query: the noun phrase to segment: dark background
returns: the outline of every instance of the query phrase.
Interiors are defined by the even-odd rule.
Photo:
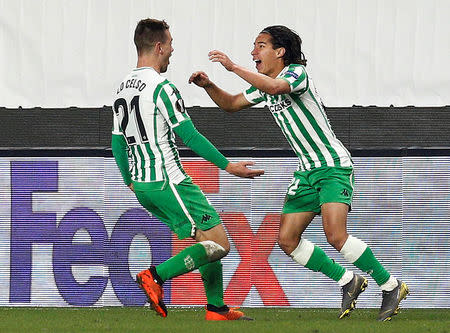
[[[325,108],[335,134],[349,150],[368,149],[432,148],[450,147],[450,106],[440,107],[363,107],[356,106],[347,108]],[[62,148],[108,149],[110,144],[112,121],[112,113],[110,105],[99,108],[75,108],[53,109],[34,108],[28,109],[19,108],[15,109],[0,108],[0,150],[32,149],[37,148],[41,149]],[[192,107],[187,110],[198,130],[220,149],[230,150],[237,149],[268,149],[291,150],[281,131],[266,108],[250,108],[231,115],[217,108],[208,108]],[[185,147],[178,138],[177,143],[180,148]]]

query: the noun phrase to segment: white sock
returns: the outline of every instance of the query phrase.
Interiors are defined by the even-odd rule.
[[[354,277],[354,273],[352,271],[346,270],[344,274],[340,279],[338,282],[339,286],[343,287],[345,285],[350,282],[353,278]]]
[[[224,257],[227,253],[223,247],[214,241],[208,240],[205,241],[199,242],[205,249],[208,259],[209,262],[213,262],[219,260]]]
[[[397,287],[398,285],[398,281],[391,273],[390,277],[387,282],[380,286],[380,289],[384,291],[391,291]]]
[[[363,242],[363,241],[357,238],[350,235],[349,235],[346,241],[340,251],[340,252],[348,262],[353,263],[360,258],[362,254],[363,254],[367,247],[367,244]]]
[[[291,258],[296,262],[304,266],[306,265],[311,257],[314,250],[314,244],[308,240],[303,238],[301,238],[297,247],[290,255]]]

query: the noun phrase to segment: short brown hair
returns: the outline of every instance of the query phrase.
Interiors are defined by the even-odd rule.
[[[154,19],[147,18],[139,21],[136,27],[134,37],[134,42],[137,49],[138,55],[151,50],[157,42],[165,42],[167,38],[165,31],[169,29],[169,25],[163,20],[162,21]]]

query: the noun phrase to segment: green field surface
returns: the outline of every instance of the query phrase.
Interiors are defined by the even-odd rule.
[[[205,311],[201,308],[169,308],[169,314],[167,318],[159,318],[147,307],[70,308],[20,308],[0,307],[0,332],[197,332],[240,332],[244,333],[259,332],[307,332],[311,333],[396,332],[424,332],[441,333],[450,332],[450,309],[404,309],[390,322],[381,323],[376,321],[377,309],[356,309],[350,317],[342,320],[337,319],[338,309],[296,309],[274,308],[243,308],[244,312],[256,320],[250,321],[208,322],[203,319]]]

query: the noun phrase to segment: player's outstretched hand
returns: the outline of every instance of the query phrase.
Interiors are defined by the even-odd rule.
[[[253,164],[254,166],[254,162],[248,161],[239,161],[241,162],[233,163],[229,163],[225,170],[229,173],[239,177],[246,178],[252,178],[263,175],[264,174],[264,170],[258,169],[250,169],[246,167]]]
[[[209,59],[210,60],[213,62],[220,62],[228,71],[232,71],[235,65],[225,53],[221,51],[215,50],[213,50],[208,53]]]
[[[206,87],[209,85],[211,85],[211,82],[208,76],[205,72],[201,71],[196,71],[198,72],[194,72],[190,77],[188,82],[191,83],[193,83],[200,87]]]

